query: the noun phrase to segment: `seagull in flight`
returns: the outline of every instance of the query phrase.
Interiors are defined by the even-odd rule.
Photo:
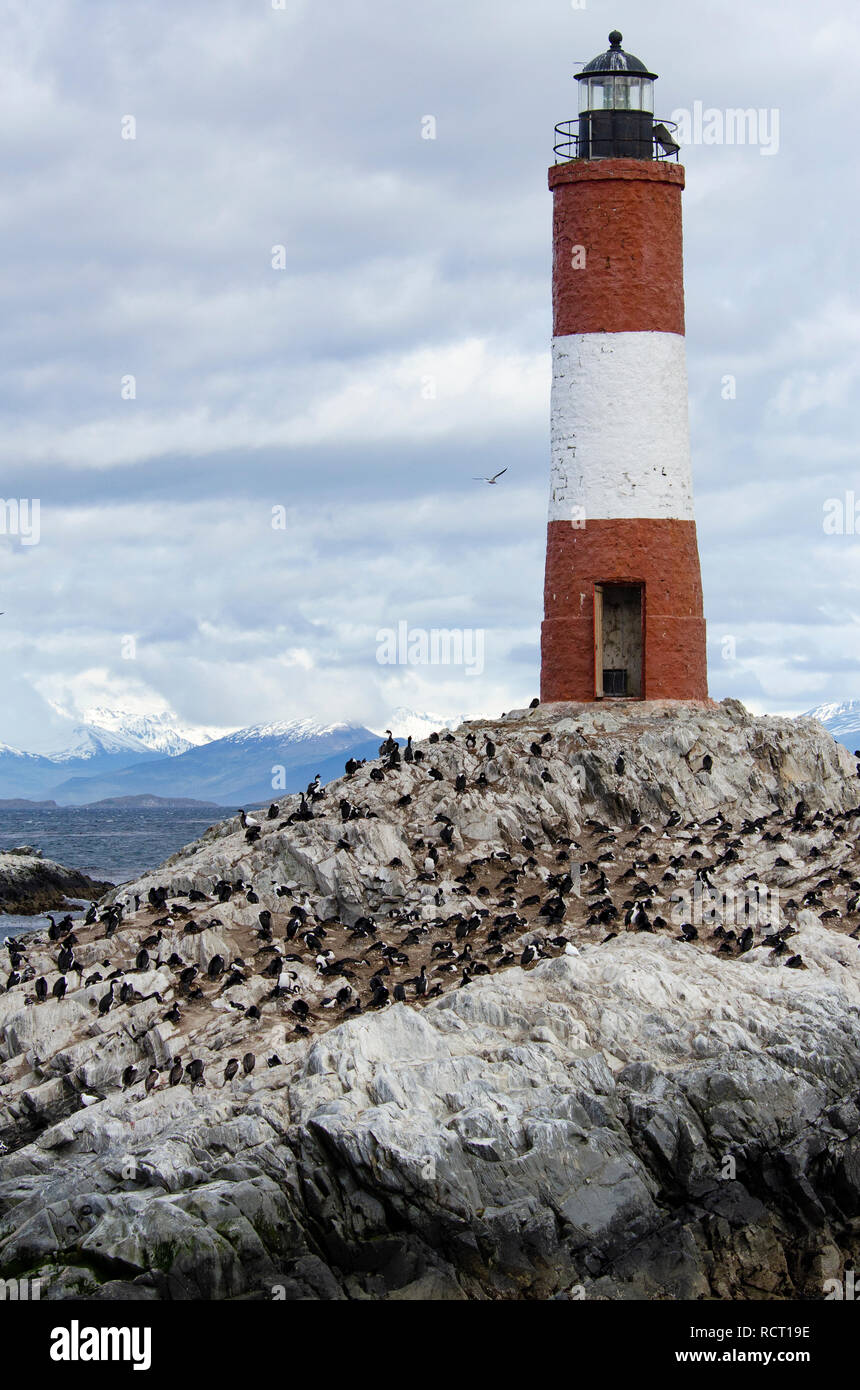
[[[494,476],[489,478],[476,478],[473,480],[485,482],[490,485],[495,485],[500,477],[504,475],[508,470],[507,467]]]

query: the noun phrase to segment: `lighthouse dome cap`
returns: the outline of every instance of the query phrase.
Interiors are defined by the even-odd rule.
[[[598,74],[620,72],[640,74],[655,79],[657,75],[650,72],[640,59],[622,49],[623,35],[616,29],[609,33],[610,49],[585,64],[577,78]]]

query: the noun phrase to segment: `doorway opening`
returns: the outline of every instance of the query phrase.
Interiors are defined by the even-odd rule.
[[[642,698],[643,687],[644,613],[644,586],[640,584],[618,584],[600,583],[595,585],[595,674],[596,698]]]

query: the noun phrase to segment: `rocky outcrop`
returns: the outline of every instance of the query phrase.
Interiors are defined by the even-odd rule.
[[[21,846],[0,853],[0,914],[38,915],[47,911],[64,909],[70,900],[96,901],[115,886],[108,882],[94,880],[77,870],[68,868],[44,858],[41,852],[29,846]]]
[[[752,716],[736,701],[726,700],[716,709],[670,702],[554,705],[461,726],[455,743],[423,744],[428,761],[379,783],[368,782],[368,770],[330,786],[327,805],[332,812],[341,796],[373,812],[378,819],[351,821],[344,832],[336,814],[293,825],[289,836],[265,834],[250,850],[236,834],[236,819],[225,820],[118,897],[168,882],[172,891],[209,888],[219,875],[288,879],[352,918],[385,902],[422,900],[420,889],[404,893],[402,875],[387,872],[386,859],[403,856],[407,875],[417,870],[410,837],[416,834],[435,844],[441,830],[434,817],[445,814],[456,826],[455,849],[485,853],[488,849],[521,850],[521,835],[553,828],[580,829],[590,817],[628,826],[634,816],[660,824],[675,810],[687,821],[707,819],[719,810],[736,823],[794,807],[802,799],[812,812],[849,809],[860,801],[856,760],[814,721]],[[470,785],[463,796],[453,792],[454,779],[465,771]],[[551,741],[539,759],[530,755],[531,746],[548,734]],[[496,742],[495,757],[482,757],[486,733]],[[477,738],[474,753],[463,749],[469,731]],[[431,764],[444,775],[440,783],[427,779]],[[350,839],[351,852],[336,849],[344,834]],[[474,784],[481,772],[488,780],[483,790]],[[398,804],[404,794],[413,798],[407,808]],[[624,772],[616,771],[619,756],[624,757]]]
[[[856,905],[860,808],[854,760],[815,724],[753,719],[732,703],[715,711],[636,706],[602,710],[556,707],[456,731],[454,743],[422,744],[425,760],[371,781],[367,767],[330,789],[305,821],[294,797],[248,836],[232,818],[137,885],[143,906],[107,936],[104,921],[76,934],[81,976],[62,999],[33,1004],[34,976],[56,980],[55,945],[34,937],[0,1008],[0,1277],[40,1277],[45,1298],[282,1298],[293,1299],[812,1298],[860,1254],[860,954]],[[744,943],[730,924],[727,905],[750,876],[778,891]],[[715,893],[694,937],[681,931],[675,904],[703,870]],[[337,950],[333,975],[298,933],[285,943],[297,907]],[[404,984],[407,1003],[375,1002],[362,958]],[[271,954],[258,918],[271,911],[286,983],[262,969]],[[167,1084],[175,1057],[205,1063],[204,1084]],[[128,1002],[99,1014],[109,974],[134,986]],[[215,877],[238,885],[225,902],[196,904],[188,892],[210,895]],[[418,998],[410,979],[425,960],[439,996]],[[253,1052],[254,1070],[224,1079],[225,1061]],[[181,984],[174,954],[201,967],[191,991]],[[241,979],[211,978],[207,965],[217,951]],[[165,886],[170,906],[145,907],[148,889]],[[556,880],[582,859],[580,890]],[[631,920],[631,903],[647,904],[648,928]],[[431,949],[449,935],[459,960]],[[160,1084],[148,1094],[141,1083],[152,1066]],[[362,814],[344,820],[342,799]],[[350,982],[351,1006],[335,997]]]
[[[772,969],[758,958],[731,965],[661,939],[621,938],[604,948],[479,981],[418,1011],[400,1005],[292,1046],[285,1064],[205,1093],[170,1089],[136,1104],[118,1094],[59,1121],[1,1164],[0,1267],[46,1280],[48,1296],[329,1298],[820,1297],[821,1281],[855,1256],[860,1225],[860,975],[855,948],[810,922],[800,936],[810,975]],[[87,1066],[95,1082],[106,1074],[93,1046]]]

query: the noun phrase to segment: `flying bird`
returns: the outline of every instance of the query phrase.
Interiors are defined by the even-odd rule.
[[[495,485],[500,477],[504,475],[509,470],[505,468],[495,475],[489,478],[476,478],[473,480],[485,482],[490,485]]]

